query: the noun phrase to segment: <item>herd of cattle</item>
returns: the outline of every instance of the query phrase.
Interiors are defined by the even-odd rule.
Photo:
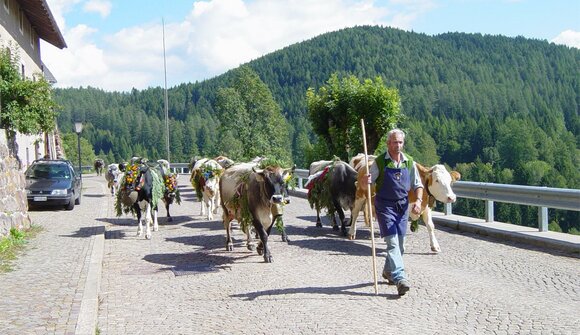
[[[250,162],[236,163],[224,156],[213,158],[192,159],[189,166],[191,171],[190,181],[201,204],[201,215],[211,221],[221,206],[223,223],[226,234],[226,250],[233,250],[231,221],[236,220],[246,237],[246,245],[249,250],[256,250],[268,263],[274,261],[268,246],[268,237],[273,226],[281,228],[283,240],[287,240],[282,221],[283,207],[290,202],[288,192],[295,167],[283,168],[276,162],[258,157]],[[317,213],[316,225],[321,227],[320,211],[325,208],[335,230],[341,229],[342,233],[350,239],[356,239],[356,224],[359,213],[363,210],[366,224],[370,225],[366,203],[368,186],[366,175],[365,155],[359,154],[346,163],[338,159],[313,162],[309,170],[309,178],[305,185],[308,190],[308,200]],[[117,217],[130,212],[138,217],[138,236],[142,236],[145,225],[145,238],[151,239],[151,222],[154,232],[158,230],[157,208],[159,201],[164,201],[167,213],[167,220],[172,221],[168,207],[174,202],[181,203],[176,174],[171,172],[167,161],[150,162],[142,158],[135,157],[127,164],[109,164],[105,175],[111,194],[116,196]],[[455,202],[456,197],[451,188],[452,183],[461,177],[456,171],[448,172],[442,164],[429,168],[416,164],[424,187],[421,215],[411,215],[410,219],[416,221],[421,216],[429,232],[432,252],[440,252],[440,247],[435,237],[431,211],[436,201],[447,203]],[[350,221],[345,219],[345,210],[350,210]],[[368,156],[369,167],[376,157]],[[253,242],[253,236],[260,239],[256,247]],[[335,212],[339,218],[339,225],[335,221]],[[411,202],[415,193],[410,192]]]

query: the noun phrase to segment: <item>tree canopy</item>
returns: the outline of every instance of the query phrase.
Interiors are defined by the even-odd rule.
[[[374,81],[370,79],[360,80],[352,74],[341,79],[335,72],[330,78],[326,84],[317,90],[309,88],[306,95],[309,119],[315,131],[326,145],[328,152],[328,157],[337,156],[346,159],[362,151],[363,147],[360,120],[364,118],[366,133],[368,152],[373,153],[382,137],[387,131],[395,126],[400,118],[400,99],[397,89],[386,87],[380,77],[376,77]]]

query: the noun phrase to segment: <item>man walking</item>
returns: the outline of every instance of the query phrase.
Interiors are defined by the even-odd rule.
[[[387,133],[387,152],[378,156],[370,168],[370,181],[376,185],[375,208],[381,236],[387,244],[387,253],[383,272],[383,276],[389,284],[396,284],[399,296],[404,295],[411,288],[405,272],[403,260],[405,235],[407,230],[408,214],[409,207],[415,213],[420,214],[423,185],[412,157],[402,152],[405,136],[404,132],[399,129],[393,129]],[[412,189],[417,194],[417,201],[409,205],[408,192]]]

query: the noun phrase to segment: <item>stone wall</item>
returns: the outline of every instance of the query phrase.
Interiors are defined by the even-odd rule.
[[[9,234],[11,228],[16,228],[20,230],[29,228],[32,223],[28,214],[28,207],[25,186],[25,180],[23,171],[19,170],[18,162],[15,158],[8,155],[8,149],[5,145],[0,143],[0,238]]]

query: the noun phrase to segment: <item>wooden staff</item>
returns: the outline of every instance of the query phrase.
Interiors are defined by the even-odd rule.
[[[377,278],[376,255],[374,235],[374,228],[372,212],[372,206],[371,202],[372,200],[371,195],[370,182],[367,186],[367,206],[369,215],[368,216],[371,228],[372,260],[372,267],[374,282],[375,294],[378,295],[378,282]],[[366,174],[369,175],[369,170],[367,149],[366,136],[364,121],[364,119],[361,119],[361,127],[362,131],[363,141],[365,160]],[[351,224],[355,224],[354,222]]]

